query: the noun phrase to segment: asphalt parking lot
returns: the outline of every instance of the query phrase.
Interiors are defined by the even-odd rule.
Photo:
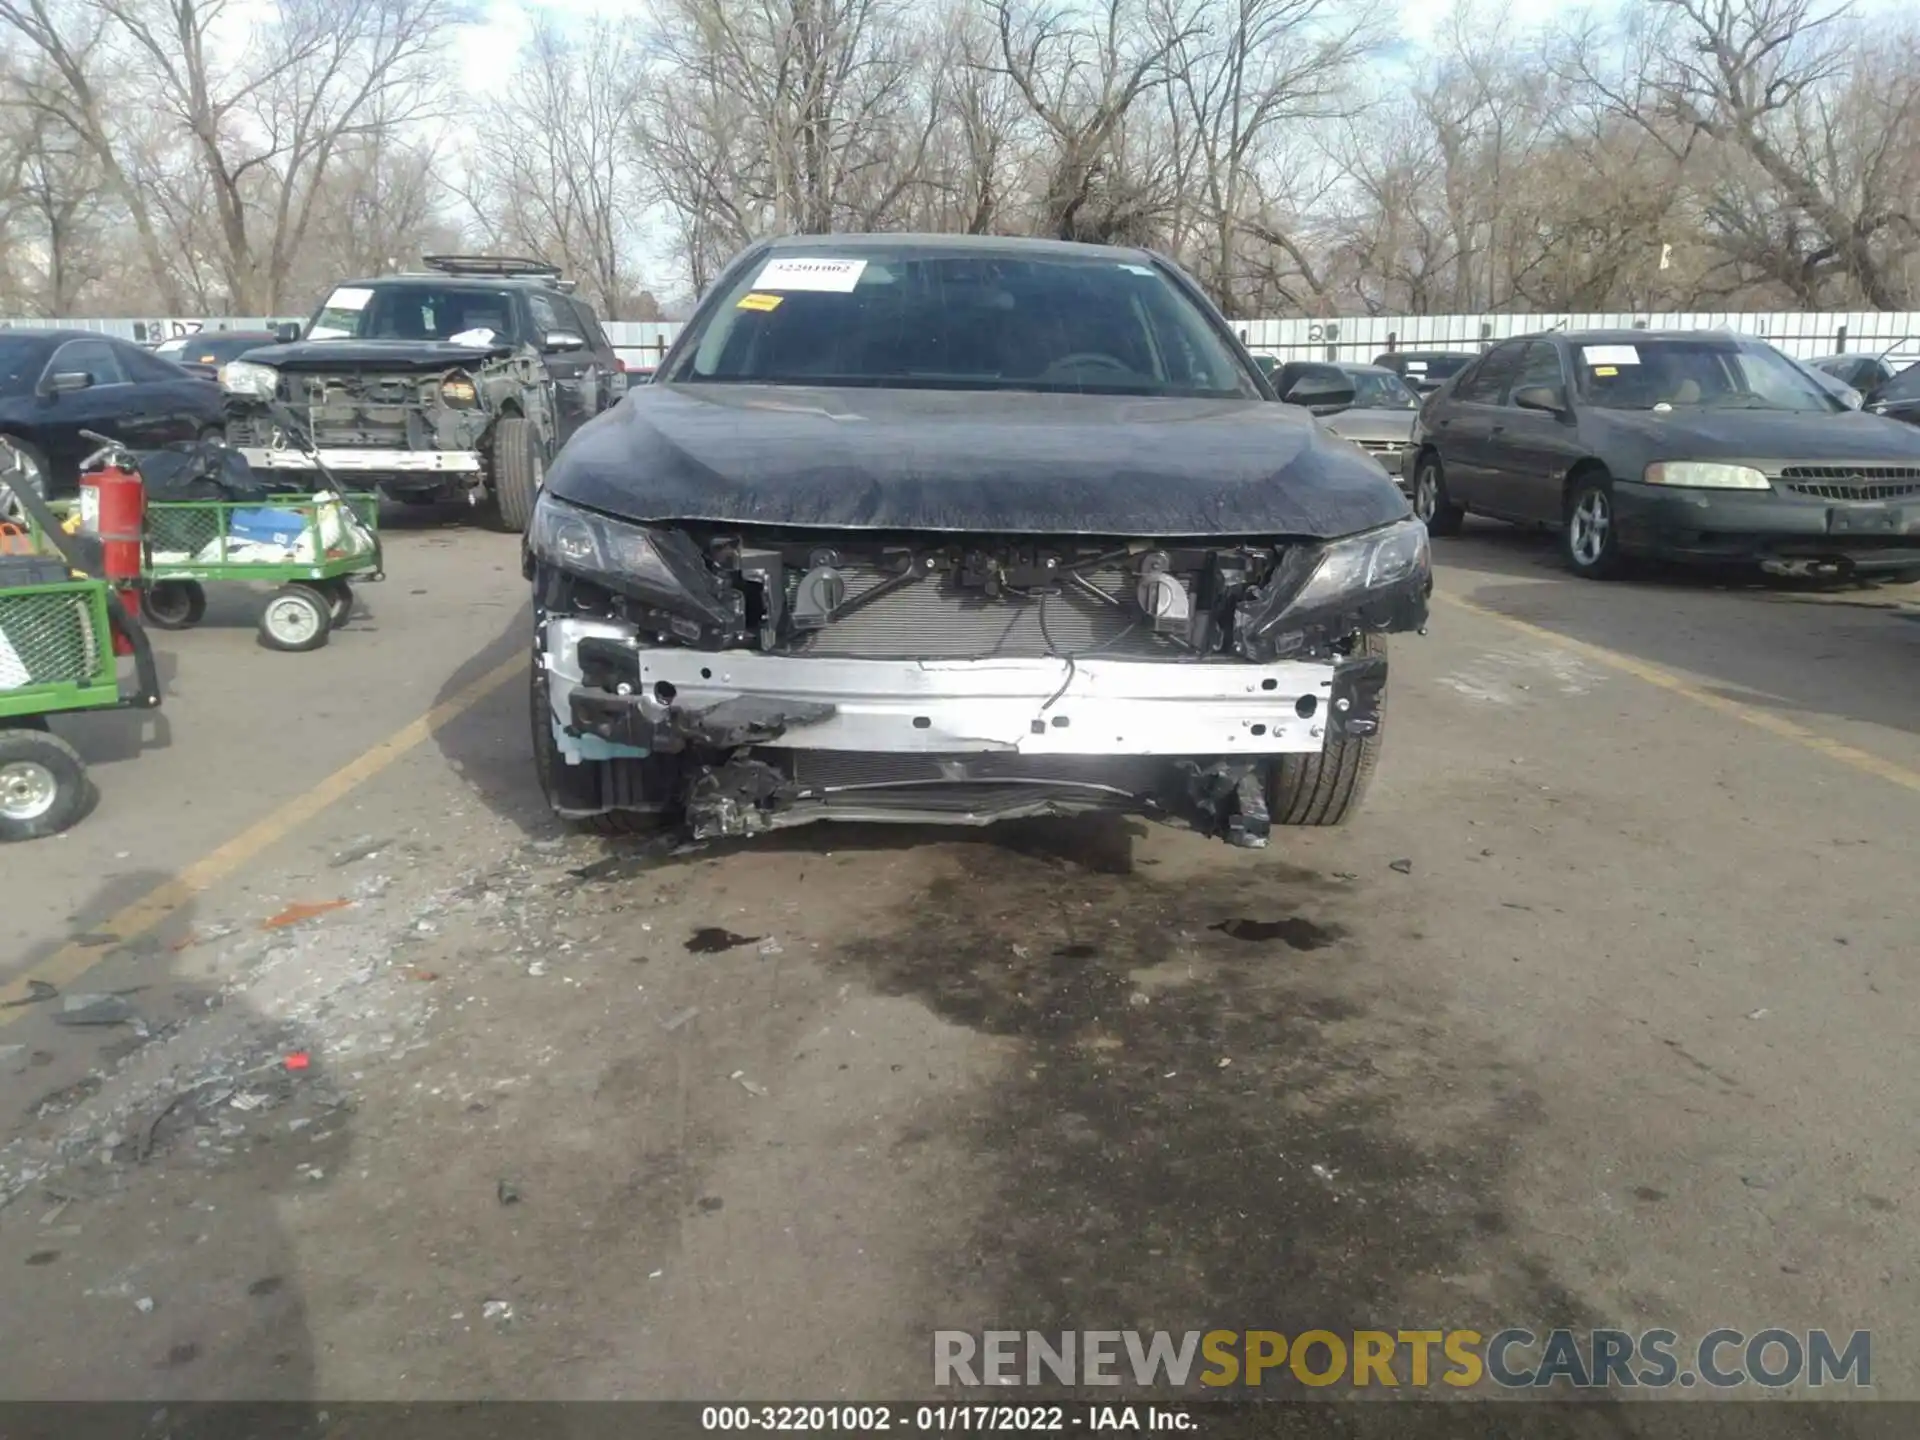
[[[94,763],[102,804],[78,830],[0,855],[0,1265],[0,1394],[67,1398],[874,1397],[925,1393],[933,1329],[1581,1327],[1872,1329],[1876,1394],[1919,1399],[1915,1149],[1913,816],[1920,801],[1920,594],[1895,588],[1822,594],[1662,575],[1604,587],[1563,577],[1546,540],[1486,525],[1443,543],[1431,634],[1396,644],[1385,763],[1360,822],[1245,853],[1134,822],[1018,826],[976,834],[824,827],[662,858],[562,833],[541,811],[526,750],[523,589],[512,539],[420,522],[390,536],[389,575],[327,649],[301,657],[256,648],[250,606],[223,596],[204,630],[161,637],[166,710],[63,727]],[[68,995],[116,995],[129,1018],[101,1027],[56,1023]]]

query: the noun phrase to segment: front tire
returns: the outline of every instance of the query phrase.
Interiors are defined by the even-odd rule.
[[[1377,767],[1382,740],[1380,730],[1369,736],[1343,736],[1329,723],[1325,748],[1317,754],[1290,754],[1277,757],[1269,773],[1268,804],[1272,825],[1322,827],[1341,826],[1358,813]],[[1362,634],[1353,652],[1355,658],[1386,656],[1387,637],[1376,634]],[[1385,698],[1382,694],[1381,710],[1384,717]]]
[[[292,653],[304,653],[319,649],[328,642],[332,625],[328,598],[313,586],[296,582],[283,587],[270,596],[262,612],[259,632],[262,643],[271,649]]]
[[[68,743],[44,729],[12,728],[0,731],[0,843],[52,837],[71,827],[83,813],[91,790],[83,760]]]
[[[0,465],[6,466],[0,472],[0,495],[0,521],[21,525],[27,524],[28,517],[25,506],[13,497],[10,483],[23,483],[32,488],[38,498],[45,500],[48,494],[50,471],[48,459],[39,448],[16,436],[0,433]],[[11,447],[15,457],[5,456],[6,447]]]
[[[508,533],[525,533],[544,480],[544,455],[539,435],[531,421],[519,416],[507,416],[496,422],[491,454],[490,481],[492,489],[490,515],[496,529]]]
[[[1466,510],[1452,500],[1446,486],[1443,467],[1438,455],[1430,452],[1421,457],[1416,466],[1412,500],[1413,513],[1425,523],[1430,535],[1444,537],[1459,535],[1463,525]]]
[[[1562,557],[1570,570],[1586,579],[1608,579],[1619,575],[1625,563],[1619,545],[1611,478],[1594,473],[1576,478],[1568,488],[1561,538]]]

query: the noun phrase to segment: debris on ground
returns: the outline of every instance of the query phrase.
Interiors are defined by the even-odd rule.
[[[296,1051],[288,1054],[284,1057],[283,1064],[286,1070],[295,1072],[309,1070],[311,1063],[311,1057],[307,1051]]]
[[[296,902],[264,922],[262,928],[268,930],[287,928],[350,906],[354,903],[351,899],[341,898],[319,902]]]
[[[57,998],[59,994],[58,988],[40,979],[27,980],[27,994],[21,998],[4,1002],[0,1007],[10,1009],[43,1002]]]
[[[503,1178],[497,1182],[496,1193],[498,1203],[503,1206],[509,1206],[519,1203],[521,1197],[516,1187],[509,1181]]]
[[[528,965],[526,972],[531,978],[539,978],[545,976],[548,972],[548,966],[544,960],[535,960]]]
[[[151,1315],[156,1310],[156,1302],[150,1297],[141,1297],[134,1302],[136,1310],[143,1315]]]
[[[769,1093],[766,1087],[746,1077],[744,1071],[735,1071],[729,1078],[736,1081],[750,1094],[757,1097],[764,1097]]]
[[[1390,861],[1389,869],[1402,874],[1410,874],[1414,864],[1410,858],[1403,858]]]
[[[512,1303],[497,1299],[488,1299],[483,1303],[482,1312],[486,1320],[504,1323],[513,1320],[514,1312]]]
[[[758,952],[762,957],[774,957],[783,954],[783,948],[776,939],[768,938],[759,945]]]
[[[66,995],[59,1011],[52,1016],[56,1024],[68,1026],[107,1026],[129,1023],[137,1018],[137,1013],[129,1002],[117,994],[83,994]]]
[[[393,842],[389,840],[377,840],[370,837],[361,837],[348,848],[335,856],[329,863],[331,868],[344,868],[361,861],[373,858]]]
[[[669,1033],[676,1031],[690,1022],[701,1013],[701,1006],[692,1006],[678,1012],[662,1023],[662,1028]]]
[[[686,951],[698,954],[715,954],[757,942],[764,937],[740,935],[720,927],[704,927],[695,931],[685,944]]]

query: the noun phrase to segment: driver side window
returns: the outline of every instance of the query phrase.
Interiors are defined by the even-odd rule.
[[[1518,373],[1509,392],[1507,403],[1512,404],[1511,393],[1530,387],[1549,387],[1559,389],[1565,385],[1559,355],[1553,344],[1545,341],[1535,341],[1528,346]]]
[[[127,384],[127,377],[110,345],[104,340],[83,339],[65,343],[52,356],[45,372],[47,376],[70,372],[86,372],[91,374],[94,388]]]

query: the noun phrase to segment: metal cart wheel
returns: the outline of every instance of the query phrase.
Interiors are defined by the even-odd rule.
[[[354,596],[350,583],[342,577],[314,582],[315,586],[328,600],[331,629],[337,630],[345,626],[349,621],[353,612]]]
[[[260,623],[260,638],[270,648],[287,652],[306,652],[316,650],[327,643],[332,626],[330,598],[311,584],[295,583],[283,587],[270,596],[262,612]]]
[[[42,728],[11,727],[0,730],[0,841],[20,841],[53,836],[71,827],[81,816],[88,793],[88,778],[83,760],[68,743]]]
[[[204,588],[197,582],[189,580],[162,580],[155,583],[141,595],[141,614],[144,621],[153,628],[170,631],[187,629],[199,624],[204,618],[207,602]]]

